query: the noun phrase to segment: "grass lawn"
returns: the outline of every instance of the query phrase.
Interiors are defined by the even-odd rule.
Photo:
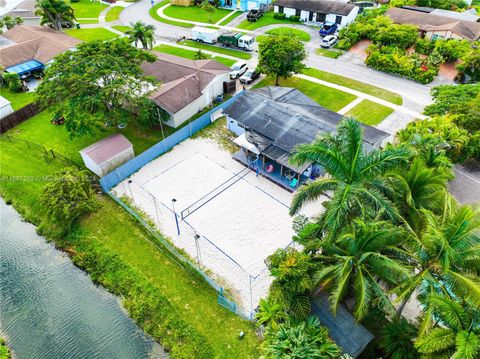
[[[110,9],[106,15],[106,21],[108,22],[112,22],[118,20],[119,18],[120,13],[122,12],[124,8],[120,6],[114,6],[111,10]]]
[[[52,125],[50,122],[52,116],[48,111],[44,111],[7,132],[10,135],[26,139],[33,142],[44,145],[47,149],[52,149],[79,163],[83,163],[78,151],[99,140],[113,133],[121,133],[127,137],[133,145],[136,156],[162,139],[161,131],[149,128],[143,128],[132,123],[128,124],[126,128],[122,129],[115,127],[106,128],[90,136],[76,137],[71,140],[64,125]]]
[[[64,31],[69,35],[77,38],[85,42],[97,40],[108,40],[119,37],[119,35],[112,32],[104,28],[87,28],[83,29],[71,29]]]
[[[76,21],[80,24],[97,24],[99,22],[98,19],[83,19],[77,18]]]
[[[218,24],[224,26],[229,24],[232,21],[239,16],[243,14],[243,12],[241,11],[236,11],[235,14],[234,14],[230,16],[226,19]]]
[[[113,26],[112,27],[112,28],[118,31],[120,31],[124,33],[132,28],[129,26],[119,25],[115,25]]]
[[[162,44],[155,47],[154,48],[156,51],[173,55],[190,59],[194,60],[196,52],[198,51],[184,49],[173,46],[167,45]],[[229,67],[237,61],[234,60],[218,56],[213,57],[207,54],[203,54],[209,58],[212,58],[220,62]]]
[[[356,96],[338,90],[296,77],[292,77],[287,79],[280,79],[280,86],[296,88],[321,105],[335,112],[341,109],[351,102],[356,99]],[[256,84],[253,88],[258,88],[266,86],[275,86],[275,79],[271,77],[267,77]]]
[[[374,126],[378,124],[384,120],[389,115],[395,111],[388,107],[372,102],[368,100],[363,100],[356,106],[346,113],[345,115],[355,117],[359,121],[365,124],[369,125]]]
[[[159,16],[157,12],[159,8],[167,4],[171,0],[165,0],[155,5],[154,7],[150,8],[149,13],[151,17],[160,22],[164,23],[181,27],[189,28],[193,28],[195,25],[192,24],[165,19]]]
[[[2,87],[0,89],[0,95],[2,96],[11,102],[11,105],[14,110],[16,110],[20,108],[25,106],[30,103],[33,102],[34,92],[31,91],[27,92],[13,92],[6,88]]]
[[[108,6],[100,2],[93,2],[89,0],[81,0],[78,2],[72,2],[70,3],[75,12],[75,18],[98,18],[99,14]]]
[[[275,19],[273,16],[273,11],[264,14],[262,18],[261,18],[255,22],[250,22],[247,20],[245,20],[238,25],[237,28],[248,30],[254,30],[264,26],[275,24],[299,24],[299,22],[294,22],[287,19]]]
[[[179,317],[192,326],[206,338],[206,342],[213,350],[214,358],[255,358],[259,357],[257,340],[251,323],[244,320],[218,305],[216,294],[212,288],[203,280],[172,261],[165,253],[146,241],[154,240],[128,215],[117,204],[102,194],[100,199],[101,207],[96,213],[83,220],[73,229],[71,250],[75,252],[77,242],[101,243],[109,251],[117,255],[143,277],[158,288],[168,298]],[[60,163],[56,161],[47,164],[42,157],[26,150],[23,146],[2,142],[0,175],[4,177],[13,176],[29,176],[40,178],[48,176],[60,169]],[[39,195],[46,183],[39,181],[12,182],[2,181],[0,185],[1,196],[12,201],[15,206],[31,221],[37,224],[46,218],[45,210],[39,202]],[[240,331],[245,332],[245,337],[241,340],[237,337]]]
[[[306,32],[295,28],[289,27],[281,27],[283,28],[278,28],[266,31],[266,34],[272,35],[276,35],[291,36],[295,37],[302,41],[307,42],[311,40],[311,36]]]
[[[327,72],[316,69],[311,68],[307,68],[302,72],[306,75],[339,85],[347,87],[380,98],[398,105],[402,105],[403,101],[402,97],[398,94],[381,88],[348,78]]]
[[[187,7],[183,6],[171,5],[164,10],[164,14],[170,17],[179,19],[184,20],[201,22],[214,24],[229,14],[232,10],[221,9],[217,8],[213,13],[208,13],[199,6],[189,6]]]
[[[344,53],[341,51],[337,51],[329,49],[319,48],[315,51],[318,55],[330,58],[336,59],[342,55]]]
[[[199,49],[206,50],[218,53],[235,57],[247,60],[251,59],[252,55],[248,53],[227,48],[216,46],[211,45],[190,40],[185,40],[179,44],[192,47]]]

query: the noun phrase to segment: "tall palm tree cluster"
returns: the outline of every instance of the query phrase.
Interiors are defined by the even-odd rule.
[[[154,38],[155,26],[153,25],[147,24],[141,21],[136,22],[131,24],[131,29],[127,30],[125,33],[135,45],[136,47],[139,42],[142,45],[143,49],[152,49],[154,42]]]
[[[389,145],[383,149],[365,149],[361,126],[354,119],[345,119],[339,124],[336,133],[320,136],[315,142],[298,146],[290,161],[297,164],[316,162],[325,169],[326,175],[302,187],[296,192],[291,207],[291,214],[296,215],[307,202],[318,201],[321,214],[313,221],[304,221],[294,240],[303,246],[301,251],[281,250],[272,255],[267,263],[275,279],[267,299],[261,302],[257,322],[267,327],[266,342],[267,352],[272,352],[273,339],[281,327],[293,320],[305,321],[310,311],[309,302],[297,300],[303,296],[314,297],[321,292],[329,295],[331,308],[334,314],[340,304],[346,305],[358,321],[383,323],[376,335],[375,357],[394,358],[451,358],[474,359],[480,357],[480,214],[471,207],[459,205],[447,191],[447,181],[452,178],[451,164],[446,157],[443,149],[419,138],[409,144]],[[418,317],[407,321],[402,315],[407,304],[418,309]],[[325,195],[330,199],[320,204],[320,199]]]

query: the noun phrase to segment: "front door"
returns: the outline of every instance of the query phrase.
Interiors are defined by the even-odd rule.
[[[311,10],[309,13],[308,21],[312,22],[313,20],[313,14],[314,14]]]
[[[320,22],[324,23],[326,20],[326,14],[324,13],[316,13],[316,22]]]
[[[336,23],[338,25],[340,25],[342,21],[342,16],[336,16],[335,24]]]

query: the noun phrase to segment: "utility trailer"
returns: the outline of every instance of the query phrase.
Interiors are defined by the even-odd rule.
[[[192,29],[192,40],[204,43],[213,44],[217,42],[219,35],[219,34],[218,30],[196,26]]]

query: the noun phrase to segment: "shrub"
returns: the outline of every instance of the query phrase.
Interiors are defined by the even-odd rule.
[[[456,79],[458,81],[465,84],[470,84],[468,83],[474,84],[480,82],[480,47],[468,53],[468,54],[462,58],[463,62],[457,66],[458,73]]]
[[[421,54],[428,55],[432,52],[435,47],[435,42],[431,41],[427,39],[417,38],[417,40],[415,46],[415,50],[416,52]]]
[[[286,18],[286,15],[283,13],[274,13],[274,16],[272,16],[276,19],[278,19],[282,20]]]
[[[452,39],[450,40],[438,40],[434,41],[435,49],[444,57],[445,61],[453,61],[463,57],[470,51],[471,47],[469,41],[465,40],[456,40]]]
[[[81,1],[80,0],[69,0],[73,3],[77,3]]]
[[[4,73],[3,76],[4,81],[6,82],[7,86],[11,91],[16,92],[20,92],[23,88],[22,83],[18,74],[14,73]]]
[[[418,36],[418,31],[414,26],[410,25],[402,25],[390,24],[385,27],[386,23],[379,23],[379,26],[376,32],[371,35],[374,42],[385,46],[391,45],[395,45],[400,48],[405,49],[411,46],[415,43]]]
[[[295,22],[299,22],[300,20],[300,16],[294,15],[293,15],[289,17],[289,20]]]

